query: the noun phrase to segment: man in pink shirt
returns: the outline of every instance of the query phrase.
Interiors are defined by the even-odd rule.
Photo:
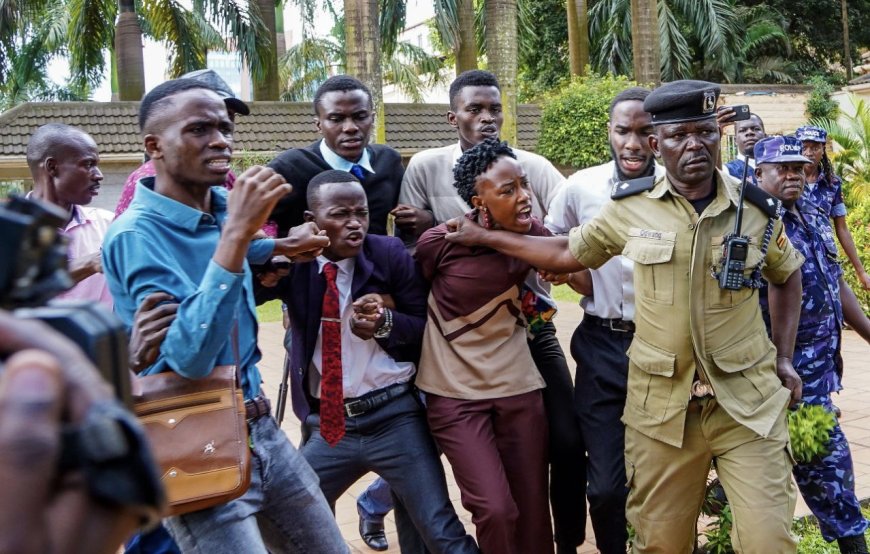
[[[104,235],[114,216],[110,211],[87,206],[98,193],[103,176],[98,167],[99,155],[96,143],[87,133],[67,125],[51,123],[39,127],[30,138],[26,153],[27,161],[34,183],[32,197],[57,205],[70,215],[62,233],[69,238],[69,272],[76,285],[57,298],[98,301],[112,308],[112,299],[102,273],[101,250]]]

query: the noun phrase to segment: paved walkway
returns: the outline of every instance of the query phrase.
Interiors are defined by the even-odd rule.
[[[844,333],[843,353],[845,368],[844,391],[835,398],[835,402],[842,410],[841,424],[851,444],[855,465],[856,482],[859,498],[870,498],[870,401],[870,347],[851,330]],[[279,323],[267,323],[260,327],[260,347],[263,353],[263,359],[260,366],[265,382],[264,387],[266,392],[274,401],[281,378],[283,363],[283,329]],[[355,500],[375,477],[370,473],[354,485],[337,503],[336,512],[337,521],[353,553],[372,553],[357,534],[358,518],[355,507]],[[556,320],[559,338],[565,352],[569,353],[570,336],[583,314],[578,305],[560,303],[560,313]],[[470,515],[461,505],[459,491],[453,480],[449,464],[442,458],[448,478],[449,493],[461,520],[473,536],[474,530]],[[299,443],[300,435],[299,424],[289,407],[282,427],[295,445]],[[387,537],[390,544],[389,553],[399,553],[392,512],[387,519]],[[587,542],[577,550],[579,554],[592,554],[596,552],[591,524],[587,524]],[[801,516],[810,513],[799,497],[796,515]],[[575,365],[569,358],[569,365],[573,373]]]

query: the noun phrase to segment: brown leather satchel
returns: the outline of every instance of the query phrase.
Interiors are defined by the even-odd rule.
[[[209,377],[199,379],[187,379],[172,371],[134,378],[133,387],[134,410],[147,434],[155,457],[162,469],[162,481],[166,489],[169,507],[166,515],[178,515],[203,509],[230,501],[242,495],[248,488],[250,481],[250,454],[243,396],[237,377],[235,365],[215,366]]]

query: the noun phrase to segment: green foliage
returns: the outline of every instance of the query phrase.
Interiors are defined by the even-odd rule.
[[[563,85],[569,74],[567,17],[564,0],[539,0],[535,2],[527,2],[529,9],[529,15],[535,22],[535,32],[528,37],[526,47],[520,50],[518,64],[518,101],[523,102],[532,102],[546,93]]]
[[[257,320],[259,324],[274,322],[278,322],[283,320],[283,314],[281,308],[281,300],[274,300],[257,306]]]
[[[267,153],[238,150],[233,153],[231,165],[233,171],[237,176],[252,166],[257,165],[266,166],[274,157],[274,153],[265,152]]]
[[[0,202],[5,201],[10,195],[14,194],[21,195],[25,194],[31,190],[32,184],[28,181],[14,180],[12,181],[0,181]]]
[[[846,218],[847,224],[855,243],[858,255],[865,269],[870,268],[870,196],[851,208]],[[844,272],[844,279],[855,294],[864,312],[870,314],[870,291],[865,290],[857,278],[855,270],[851,263],[846,262],[842,264]]]
[[[707,528],[704,532],[704,535],[707,540],[704,551],[710,554],[734,554],[734,550],[732,544],[730,535],[733,525],[733,518],[730,506],[725,505],[718,516]]]
[[[560,90],[544,98],[543,103],[537,152],[556,163],[582,168],[602,163],[608,160],[610,155],[606,125],[609,119],[608,112],[610,102],[617,93],[636,84],[626,77],[609,74],[602,76],[591,74],[574,80]]]
[[[840,551],[836,542],[829,543],[822,538],[818,525],[813,517],[800,519],[796,521],[793,528],[793,532],[799,537],[797,554],[839,554]],[[870,517],[870,509],[866,507],[861,509],[865,517]],[[870,530],[865,533],[865,538],[870,542]]]
[[[832,100],[831,96],[834,91],[833,87],[824,77],[818,76],[808,79],[808,84],[812,85],[812,90],[807,102],[806,112],[809,119],[829,119],[834,120],[838,117],[839,109],[837,102]]]
[[[791,445],[793,456],[797,461],[807,463],[819,456],[828,454],[827,443],[830,437],[830,432],[836,424],[836,418],[822,406],[803,404],[797,410],[788,412],[788,425]]]
[[[720,82],[794,82],[795,68],[789,61],[790,43],[786,30],[786,22],[780,12],[765,5],[745,5],[729,0],[658,0],[658,35],[660,43],[662,81],[689,78],[700,78]],[[626,74],[632,73],[631,0],[598,0],[589,11],[592,64],[595,70]]]
[[[765,6],[784,15],[785,20],[784,27],[791,38],[793,50],[788,58],[798,69],[794,75],[807,76],[823,74],[829,77],[844,75],[843,66],[843,36],[839,0],[736,0],[736,4],[744,6]],[[848,0],[847,5],[849,25],[849,37],[852,44],[852,62],[858,63],[857,49],[870,45],[870,0]]]
[[[855,111],[854,115],[841,114],[838,121],[835,116],[811,120],[812,124],[820,126],[826,130],[830,139],[836,142],[837,148],[830,156],[835,172],[843,181],[846,203],[851,207],[866,200],[870,200],[870,105],[864,100],[851,95],[850,99]]]

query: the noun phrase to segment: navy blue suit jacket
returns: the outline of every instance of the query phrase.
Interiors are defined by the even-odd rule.
[[[407,252],[401,240],[389,236],[367,235],[356,261],[352,284],[351,298],[356,299],[368,293],[389,294],[397,306],[393,313],[393,330],[386,339],[374,339],[394,360],[418,362],[427,312],[428,284],[423,278],[415,261]],[[306,384],[306,378],[320,329],[323,296],[326,288],[325,278],[319,273],[317,261],[292,265],[290,274],[282,279],[274,289],[259,289],[258,301],[280,297],[288,307],[291,323],[291,345],[290,356],[292,384],[291,391],[294,412],[303,422],[311,410],[311,401]]]

